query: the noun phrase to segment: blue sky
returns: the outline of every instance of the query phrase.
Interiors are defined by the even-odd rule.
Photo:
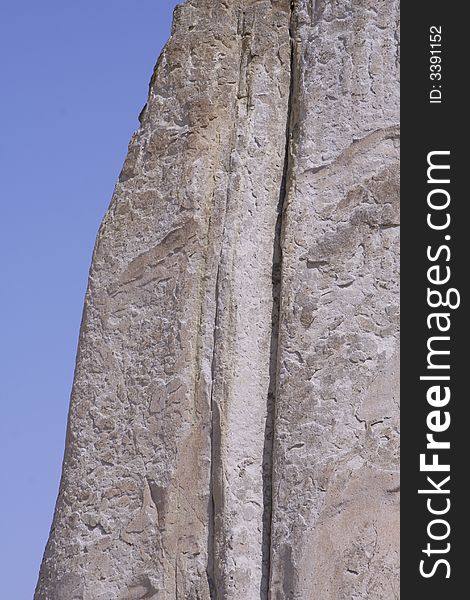
[[[56,498],[62,459],[67,415],[84,294],[94,240],[120,170],[131,134],[138,125],[137,117],[146,100],[148,84],[158,54],[169,35],[174,0],[97,0],[45,0],[3,0],[0,7],[0,75],[1,89],[0,132],[0,254],[2,261],[0,303],[1,335],[0,354],[1,402],[0,425],[1,488],[0,493],[0,563],[3,599],[8,600],[31,600]]]

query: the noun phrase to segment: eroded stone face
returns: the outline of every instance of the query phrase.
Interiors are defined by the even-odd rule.
[[[271,562],[271,597],[276,600],[398,598],[398,401],[399,197],[397,3],[368,0],[364,2],[317,2],[313,11],[308,2],[298,2],[295,54],[297,78],[297,106],[292,114],[291,131],[292,139],[287,196],[284,207],[282,243],[283,260],[273,476],[274,487]]]
[[[158,62],[150,86],[149,98],[95,246],[80,337],[60,494],[35,596],[36,600],[186,599],[190,600],[391,599],[398,598],[398,433],[398,113],[397,4],[378,0],[346,1],[190,0],[176,9],[172,35]]]

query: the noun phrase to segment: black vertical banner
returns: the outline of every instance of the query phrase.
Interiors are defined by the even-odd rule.
[[[465,242],[470,239],[467,220],[470,197],[463,184],[466,173],[464,162],[470,151],[462,146],[467,134],[467,106],[464,112],[468,51],[465,44],[469,36],[464,17],[453,3],[430,0],[422,4],[402,2],[402,83],[401,90],[402,152],[401,156],[402,256],[401,298],[402,312],[402,377],[401,381],[402,467],[401,524],[401,599],[452,600],[468,594],[467,537],[469,530],[465,513],[469,504],[469,476],[470,438],[468,408],[470,399],[464,385],[464,375],[469,370],[467,340],[470,330],[467,317],[468,286],[466,282],[470,255]]]

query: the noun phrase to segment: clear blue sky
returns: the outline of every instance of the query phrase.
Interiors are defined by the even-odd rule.
[[[137,117],[144,104],[154,63],[169,33],[174,0],[44,0],[2,0],[0,7],[0,209],[0,255],[2,260],[0,298],[0,371],[1,393],[0,434],[1,477],[0,498],[0,573],[2,600],[31,600],[51,520],[59,482],[68,407],[83,300],[91,254],[99,223],[109,202],[132,133],[138,125]]]

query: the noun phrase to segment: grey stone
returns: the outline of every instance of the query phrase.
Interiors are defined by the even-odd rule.
[[[268,600],[398,599],[398,360],[398,4],[393,1],[190,0],[176,9],[172,34],[154,70],[148,99],[96,243],[85,304],[71,401],[62,479],[54,519],[37,586],[35,600]]]
[[[296,4],[294,55],[294,102],[290,125],[291,137],[288,180],[282,231],[282,284],[273,471],[273,505],[270,591],[272,600],[398,599],[399,502],[398,453],[398,383],[399,222],[398,75],[398,3],[373,0],[311,3],[302,0]]]

